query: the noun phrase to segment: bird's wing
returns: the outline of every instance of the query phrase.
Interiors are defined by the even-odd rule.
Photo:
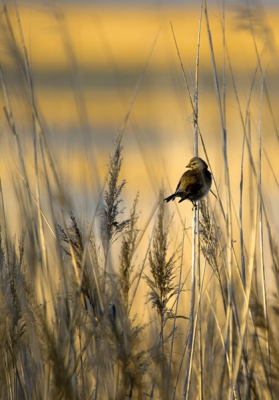
[[[201,178],[199,173],[197,174],[190,170],[191,171],[186,171],[182,176],[177,186],[176,191],[177,192],[183,192],[186,194],[195,193],[200,190],[203,184],[203,182],[201,182]]]

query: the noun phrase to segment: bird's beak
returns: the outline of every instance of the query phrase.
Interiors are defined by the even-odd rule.
[[[190,164],[189,164],[185,166],[187,167],[185,168],[190,168]]]

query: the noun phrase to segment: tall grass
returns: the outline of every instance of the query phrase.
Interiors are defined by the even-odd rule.
[[[156,38],[144,69],[139,79],[120,132],[116,137],[112,152],[107,158],[107,173],[102,183],[93,160],[98,192],[94,213],[86,223],[80,221],[80,213],[71,200],[71,191],[63,181],[47,140],[46,130],[36,103],[32,73],[18,9],[15,2],[16,27],[11,23],[8,8],[3,8],[2,18],[11,52],[21,72],[26,91],[26,103],[31,116],[33,177],[27,171],[28,156],[22,145],[21,126],[12,105],[9,86],[2,68],[0,76],[5,106],[3,114],[17,150],[17,169],[13,177],[22,231],[17,237],[10,229],[4,190],[1,185],[0,275],[0,337],[1,343],[0,374],[0,399],[180,399],[276,399],[279,395],[278,363],[279,349],[277,341],[279,284],[279,254],[276,232],[263,190],[262,173],[264,153],[270,169],[272,164],[264,151],[262,141],[263,104],[266,96],[269,112],[275,124],[273,106],[269,96],[265,73],[255,39],[256,66],[247,102],[243,111],[226,41],[224,8],[222,14],[223,52],[223,83],[221,89],[210,27],[210,14],[205,0],[201,5],[198,38],[194,97],[191,93],[175,33],[175,27],[171,26],[174,43],[193,113],[195,153],[204,154],[209,164],[206,135],[201,133],[199,109],[199,57],[201,28],[207,32],[220,120],[224,181],[214,187],[218,200],[203,200],[193,212],[191,239],[191,253],[187,253],[185,239],[189,233],[184,222],[175,241],[173,232],[174,216],[170,215],[169,206],[163,202],[165,187],[159,188],[155,205],[147,218],[140,212],[141,193],[134,193],[133,204],[125,204],[124,192],[130,186],[122,176],[122,167],[125,160],[124,133],[156,43]],[[243,132],[241,163],[239,179],[240,195],[239,204],[234,204],[231,185],[231,169],[227,141],[229,128],[226,121],[227,79],[231,80]],[[253,155],[250,128],[250,103],[256,78],[261,82],[257,128],[257,156]],[[75,86],[81,119],[89,130],[89,124],[81,91]],[[247,175],[253,182],[249,206],[244,204],[243,191],[247,184]],[[64,41],[73,63],[73,74],[77,73],[66,28],[62,23]],[[243,215],[253,206],[250,225],[245,225]],[[274,282],[272,296],[268,296],[268,275]],[[144,308],[148,317],[144,322],[139,315]],[[250,19],[252,36],[255,40],[254,21]],[[20,48],[15,39],[15,30],[20,34]],[[191,283],[185,272],[191,264]],[[279,186],[274,170],[274,182]],[[225,193],[225,201],[221,197],[220,192]]]

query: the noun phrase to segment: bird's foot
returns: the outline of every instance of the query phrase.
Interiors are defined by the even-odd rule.
[[[192,211],[197,210],[197,204],[193,202],[192,201],[193,206]]]

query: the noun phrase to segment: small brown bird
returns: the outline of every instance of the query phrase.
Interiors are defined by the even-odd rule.
[[[212,177],[211,173],[208,169],[208,165],[199,157],[195,157],[190,160],[190,163],[185,167],[190,169],[183,174],[177,186],[175,193],[164,199],[167,202],[173,200],[177,197],[180,197],[179,203],[187,199],[191,201],[196,208],[196,202],[203,198],[209,191],[211,187],[212,181]]]

